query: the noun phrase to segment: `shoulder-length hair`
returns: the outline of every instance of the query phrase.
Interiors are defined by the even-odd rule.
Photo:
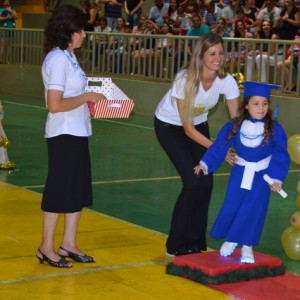
[[[45,39],[44,52],[47,53],[53,49],[53,48],[57,47],[63,50],[67,49],[68,46],[72,39],[72,34],[76,32],[83,30],[87,23],[86,17],[79,8],[72,5],[63,5],[53,12],[51,16],[45,29]]]
[[[250,115],[248,109],[246,109],[246,107],[249,103],[250,98],[249,96],[245,96],[243,100],[238,107],[237,116],[234,120],[234,124],[231,132],[227,138],[229,139],[234,137],[237,133],[238,128],[242,123],[245,120],[249,119]],[[264,134],[264,142],[266,145],[269,141],[273,134],[273,130],[274,126],[273,127],[272,111],[269,106],[268,112],[265,117]],[[270,99],[267,99],[269,104],[270,104]]]
[[[183,119],[189,119],[193,117],[192,115],[194,104],[195,99],[199,89],[202,78],[204,67],[203,59],[205,54],[209,48],[218,44],[221,44],[224,50],[224,42],[222,38],[218,35],[210,32],[201,36],[196,43],[189,63],[186,68],[186,75],[185,96],[183,108]],[[227,73],[225,69],[223,64],[216,73],[217,77],[222,78],[226,77]]]

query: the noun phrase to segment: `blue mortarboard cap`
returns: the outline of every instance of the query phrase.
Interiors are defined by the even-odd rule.
[[[272,89],[277,89],[281,87],[278,85],[263,83],[251,81],[246,81],[242,83],[244,86],[244,96],[261,96],[267,98],[267,99],[271,97],[270,96]]]

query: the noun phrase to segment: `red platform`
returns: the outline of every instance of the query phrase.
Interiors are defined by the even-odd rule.
[[[249,280],[259,278],[272,277],[284,274],[285,270],[284,266],[279,258],[274,257],[257,252],[254,251],[255,263],[251,264],[241,263],[240,260],[241,257],[240,248],[234,250],[232,255],[225,257],[220,256],[218,251],[207,252],[203,253],[174,257],[172,263],[169,264],[166,271],[168,274],[180,276],[205,284],[221,284],[225,282],[237,282],[243,280]]]
[[[300,300],[300,277],[296,275],[288,273],[286,273],[281,276],[271,277],[247,281],[243,281],[235,283],[227,283],[216,285],[208,286],[214,289],[220,291],[237,299],[258,300],[263,300],[267,299],[276,300]]]

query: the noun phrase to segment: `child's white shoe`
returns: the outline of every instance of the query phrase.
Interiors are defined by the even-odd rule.
[[[223,256],[227,256],[231,255],[234,250],[238,244],[237,243],[229,242],[224,242],[220,249],[220,255]]]
[[[241,257],[241,262],[244,263],[254,263],[255,261],[252,249],[252,246],[245,246],[245,244],[242,248],[241,253],[242,254]]]

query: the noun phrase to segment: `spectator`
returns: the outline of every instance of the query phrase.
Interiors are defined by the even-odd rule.
[[[194,15],[192,18],[192,27],[188,30],[187,35],[188,36],[193,37],[197,36],[199,37],[205,34],[210,32],[210,28],[205,24],[203,24],[202,19],[200,15]],[[184,52],[181,48],[181,51],[179,51],[175,54],[174,61],[174,73],[177,73],[182,65],[184,60]],[[192,53],[193,49],[193,41],[189,40],[188,43],[188,56],[190,57]],[[179,61],[179,66],[178,64]]]
[[[227,25],[227,30],[228,32],[232,32],[232,26],[234,22],[235,19],[238,6],[238,1],[236,0],[230,0],[228,5],[224,8],[223,7],[222,13],[222,17],[226,19]]]
[[[247,24],[247,28],[253,35],[256,31],[257,21],[258,10],[255,6],[253,7],[251,3],[251,0],[244,0],[244,5],[243,7],[244,15],[250,19],[253,20],[252,24]]]
[[[282,61],[282,52],[281,55],[276,53],[276,48],[275,44],[263,43],[261,49],[251,50],[248,54],[248,58],[246,69],[246,81],[252,80],[253,68],[253,58],[256,64],[259,76],[260,82],[267,83],[267,68],[270,66],[274,66],[275,62]],[[262,22],[262,28],[256,33],[255,37],[258,39],[278,39],[278,36],[274,34],[270,21],[266,20]]]
[[[194,15],[192,18],[192,28],[189,29],[187,33],[187,36],[191,36],[192,37],[197,36],[201,36],[205,34],[210,32],[210,28],[205,24],[204,25],[203,20],[201,16],[199,15]],[[193,50],[192,49],[192,43],[190,40],[188,48],[188,54],[191,55]]]
[[[97,67],[98,66],[99,56],[99,54],[102,55],[107,52],[106,51],[108,46],[108,37],[106,36],[98,36],[97,34],[96,39],[95,59],[95,63]],[[107,18],[103,16],[101,18],[100,16],[98,23],[99,23],[99,25],[94,27],[94,31],[97,32],[107,33],[112,31],[111,29],[108,25]]]
[[[203,3],[202,0],[196,1],[198,0],[189,0],[186,6],[186,13],[191,17],[193,17],[195,15],[200,15],[202,18],[204,15],[204,8],[202,4]],[[202,15],[201,13],[202,11]]]
[[[204,16],[204,21],[206,25],[208,25],[211,30],[215,28],[217,23],[217,20],[221,17],[222,13],[222,9],[217,6],[213,0],[206,0],[204,5],[205,9]]]
[[[138,35],[143,34],[147,27],[146,22],[148,19],[147,15],[141,15],[139,19],[138,24],[133,28],[132,33],[136,34]],[[143,40],[139,37],[131,37],[130,40],[130,44],[132,51],[134,48],[134,50],[138,48],[142,41]]]
[[[168,58],[172,56],[172,51],[173,39],[169,37],[173,35],[170,31],[169,25],[165,23],[161,28],[160,30],[160,34],[164,36],[163,37],[158,39],[157,47],[158,51],[157,56],[159,59],[159,63],[162,67],[162,76],[165,77],[166,75],[166,62]],[[161,60],[162,57],[162,62]]]
[[[94,31],[94,27],[98,24],[96,24],[98,21],[98,13],[95,7],[92,6],[89,0],[80,0],[81,9],[87,19],[87,24],[84,29],[86,31]]]
[[[232,28],[233,31],[235,31],[235,29],[237,21],[241,20],[246,26],[246,30],[248,31],[251,26],[255,25],[255,21],[246,16],[245,15],[243,8],[238,8],[236,12],[236,16],[233,23]]]
[[[180,6],[177,11],[177,16],[178,14],[177,20],[180,24],[179,26],[181,30],[180,30],[179,34],[182,35],[186,35],[187,31],[191,28],[192,24],[191,17],[186,11],[185,7],[181,6]]]
[[[132,33],[136,34],[137,35],[142,35],[146,29],[147,28],[146,21],[148,19],[147,15],[141,15],[138,22],[137,26],[134,27],[132,31]],[[141,50],[143,41],[143,39],[139,36],[135,37],[130,37],[130,49],[132,53],[133,57],[136,50]],[[135,72],[132,72],[132,76],[134,73]]]
[[[8,28],[8,29],[16,27],[15,22],[18,16],[17,15],[16,10],[11,7],[10,2],[11,1],[5,0],[3,2],[3,7],[0,8],[0,62],[4,62],[6,63],[12,60],[12,38],[14,33],[13,31],[5,30],[1,30],[1,28]]]
[[[164,22],[163,18],[167,13],[169,6],[169,4],[165,3],[164,0],[154,0],[154,3],[155,5],[151,7],[148,18],[154,20],[157,26],[161,27],[162,26]]]
[[[11,7],[10,2],[9,0],[4,0],[3,2],[3,6],[4,7],[0,8],[0,27],[5,28],[16,28],[15,21],[17,18],[18,17],[16,11]]]
[[[108,21],[106,17],[104,16],[103,16],[99,18],[98,23],[100,25],[96,26],[95,25],[94,31],[97,32],[112,32],[112,30],[108,25]]]
[[[280,39],[289,40],[293,40],[300,26],[300,13],[298,9],[295,4],[294,0],[285,0],[284,2],[284,6],[283,11],[282,11],[280,16],[275,20],[274,29],[274,33],[277,34]]]
[[[214,33],[222,37],[230,37],[230,36],[227,30],[227,23],[225,18],[224,17],[220,17],[217,22],[216,27],[211,31]]]
[[[264,8],[264,2],[266,1],[262,0],[250,0],[250,4],[251,8],[257,8],[258,12],[263,8]]]
[[[143,33],[146,28],[146,20],[148,19],[147,15],[140,15],[137,25],[133,27],[132,32],[133,33],[139,34]]]
[[[114,72],[115,73],[121,73],[123,69],[123,57],[124,59],[124,65],[126,69],[127,49],[127,37],[124,36],[125,30],[125,21],[122,17],[117,19],[117,24],[116,28],[111,32],[116,33],[120,33],[120,35],[115,35],[111,36],[109,43],[110,55],[110,71]]]
[[[261,28],[261,25],[264,20],[266,20],[270,21],[271,26],[274,27],[274,24],[275,20],[279,18],[281,13],[281,9],[275,6],[275,0],[265,0],[264,4],[264,8],[261,9],[258,14],[257,19],[257,30],[258,32]]]
[[[169,27],[171,32],[175,34],[179,34],[181,33],[181,29],[180,26],[181,22],[178,17],[179,17],[178,15],[179,1],[177,0],[171,0],[169,4],[169,8],[165,16],[164,17],[164,21]]]
[[[247,31],[246,25],[244,21],[242,20],[238,20],[236,23],[236,27],[234,33],[234,37],[237,38],[253,38],[253,34]]]
[[[152,65],[153,67],[153,58],[155,57],[155,53],[156,39],[153,37],[149,37],[149,35],[159,34],[160,29],[157,25],[154,20],[150,19],[146,20],[146,28],[144,32],[145,37],[143,39],[142,49],[135,50],[134,55],[134,60],[135,74],[151,76],[151,75],[153,71]],[[145,66],[147,66],[147,69],[145,69]]]
[[[97,11],[98,17],[103,16],[104,12],[103,11],[103,6],[100,2],[100,0],[91,0],[91,4]]]
[[[245,63],[245,58],[248,52],[251,51],[251,45],[247,46],[246,42],[236,42],[234,46],[234,51],[232,59],[233,59],[233,71],[236,72],[239,70],[238,66]],[[246,25],[242,20],[238,20],[235,25],[236,27],[234,33],[234,38],[240,38],[244,39],[249,38],[253,38],[253,36],[251,33],[247,32]]]
[[[99,2],[104,4],[104,15],[107,19],[108,23],[108,26],[113,30],[115,30],[117,26],[117,20],[122,17],[122,9],[124,6],[124,1],[126,0],[99,0],[101,1]]]
[[[277,65],[279,73],[279,76],[282,72],[283,69],[284,73],[284,82],[285,84],[284,91],[290,91],[288,90],[295,91],[296,89],[296,83],[292,81],[289,80],[293,78],[293,76],[290,76],[290,70],[291,68],[296,69],[298,69],[299,61],[299,56],[300,44],[295,44],[291,46],[289,50],[287,59],[283,62],[283,61],[278,62]],[[300,42],[300,30],[298,30],[296,34],[294,39]]]
[[[124,5],[124,9],[127,16],[127,21],[131,30],[138,24],[139,18],[142,12],[142,7],[144,4],[144,0],[125,0]]]

